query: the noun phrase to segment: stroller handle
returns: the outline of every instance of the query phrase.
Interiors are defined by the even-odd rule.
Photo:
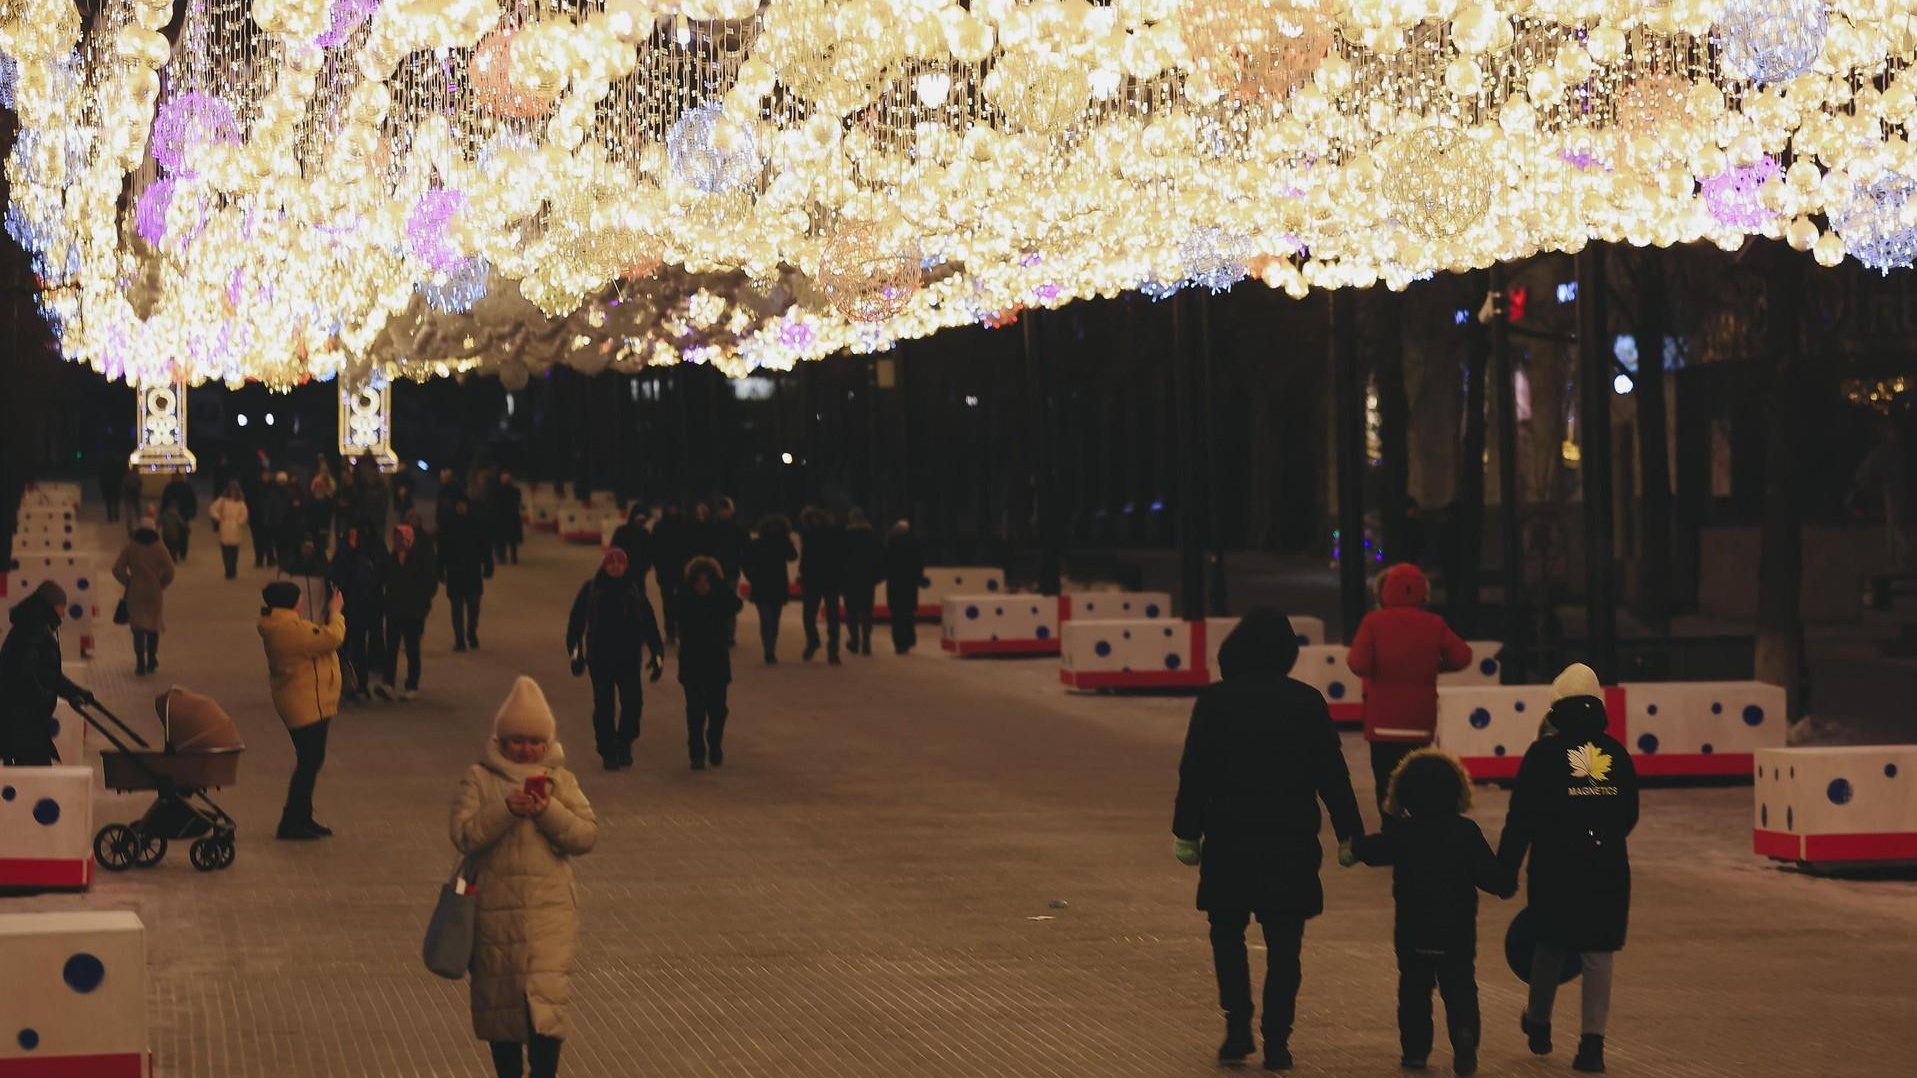
[[[85,705],[68,700],[69,705],[87,721],[117,744],[117,739],[99,721],[94,712],[112,722],[116,727],[141,748],[151,748],[150,744],[97,700]]]

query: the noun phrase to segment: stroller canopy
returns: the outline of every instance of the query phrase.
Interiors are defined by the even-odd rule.
[[[243,742],[235,724],[219,704],[211,698],[177,686],[156,697],[156,711],[166,734],[167,749],[176,752],[202,752],[243,748]]]

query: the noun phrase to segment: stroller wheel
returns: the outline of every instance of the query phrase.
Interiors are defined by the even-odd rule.
[[[115,872],[125,871],[136,863],[142,848],[130,827],[118,824],[104,826],[96,835],[93,846],[96,861],[105,869]]]
[[[216,838],[204,838],[195,841],[189,849],[189,858],[194,868],[203,872],[211,872],[223,867],[222,861],[221,844]]]
[[[168,848],[168,842],[166,838],[133,830],[132,837],[135,847],[135,855],[134,866],[143,869],[155,867],[163,858]]]
[[[236,845],[231,835],[214,838],[219,856],[218,868],[224,870],[232,864],[236,855]]]

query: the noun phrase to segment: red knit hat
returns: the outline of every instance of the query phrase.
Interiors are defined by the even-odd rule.
[[[623,549],[616,546],[606,549],[602,562],[602,568],[609,572],[616,569],[622,572],[628,567],[628,556]]]

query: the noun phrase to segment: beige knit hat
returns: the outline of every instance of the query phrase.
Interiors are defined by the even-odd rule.
[[[556,720],[538,683],[529,676],[519,676],[495,717],[494,738],[502,739],[515,736],[543,738],[551,742],[556,736]]]
[[[1602,698],[1603,691],[1598,677],[1588,665],[1577,663],[1567,667],[1552,683],[1550,700],[1553,704],[1568,698],[1584,696]]]

